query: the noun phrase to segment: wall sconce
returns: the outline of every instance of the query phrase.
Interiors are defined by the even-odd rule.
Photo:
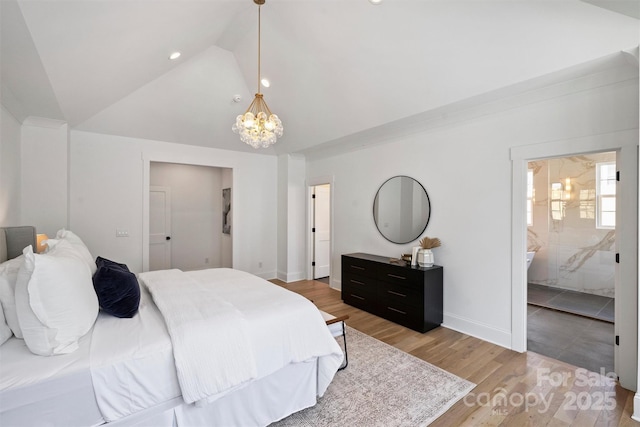
[[[571,192],[572,188],[571,181],[570,177],[565,179],[564,192],[564,199],[566,200],[570,200],[571,198]]]
[[[47,249],[48,245],[44,243],[47,239],[48,241],[48,236],[45,234],[37,234],[37,244],[36,251],[37,253],[41,253],[45,251]]]

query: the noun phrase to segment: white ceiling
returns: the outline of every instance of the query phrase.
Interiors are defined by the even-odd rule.
[[[285,134],[268,153],[309,152],[356,134],[365,136],[370,128],[390,126],[416,114],[437,112],[468,99],[638,46],[639,32],[637,1],[571,0],[386,0],[376,7],[366,0],[268,0],[262,8],[262,75],[270,78],[272,86],[262,91],[269,106],[284,122]],[[235,117],[247,108],[257,87],[257,8],[252,0],[79,0],[73,1],[1,0],[1,52],[2,102],[20,121],[31,115],[67,121],[72,128],[103,133],[252,152],[230,129]],[[168,61],[168,55],[177,49],[183,53],[178,61]],[[240,103],[232,102],[235,94],[243,96]]]

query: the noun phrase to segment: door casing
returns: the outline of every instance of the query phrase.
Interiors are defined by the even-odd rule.
[[[616,250],[625,262],[621,262],[617,268],[616,283],[616,309],[615,330],[620,339],[620,345],[615,351],[615,367],[622,386],[631,390],[637,390],[638,352],[638,154],[638,129],[634,129],[605,134],[515,147],[511,147],[512,173],[512,311],[511,346],[512,350],[526,352],[527,321],[526,262],[527,236],[526,215],[526,183],[527,163],[532,160],[570,156],[585,153],[608,151],[617,151],[619,160],[617,165],[622,177],[618,188],[621,201],[616,232]]]

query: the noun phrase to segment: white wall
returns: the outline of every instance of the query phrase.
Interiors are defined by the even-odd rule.
[[[305,206],[306,195],[305,178],[305,161],[304,157],[285,154],[278,157],[278,225],[279,229],[278,238],[278,278],[286,282],[291,282],[304,279],[306,275],[306,254],[304,250],[306,223],[305,210],[299,208]]]
[[[286,154],[278,156],[278,169],[277,174],[278,196],[277,204],[278,220],[278,237],[277,248],[278,252],[277,267],[277,278],[286,282],[286,274],[288,270],[287,262],[288,244],[288,229],[287,225],[288,217],[288,166],[289,156]]]
[[[75,130],[71,132],[70,151],[70,227],[82,237],[94,256],[99,255],[126,263],[135,272],[143,271],[143,231],[144,181],[149,179],[149,162],[156,161],[229,168],[233,168],[233,235],[233,267],[267,278],[275,278],[277,251],[276,238],[277,158],[273,156],[237,152],[84,132]],[[116,238],[115,228],[128,229],[129,238]]]
[[[305,178],[306,166],[304,157],[290,156],[289,166],[288,207],[289,211],[287,224],[288,228],[287,251],[288,263],[287,282],[302,280],[306,277],[306,255],[304,251],[298,250],[305,241],[306,237],[306,218],[303,211],[297,207],[305,206],[306,196]]]
[[[155,186],[162,186],[171,188],[171,268],[187,270],[222,267],[222,169],[218,168],[168,163],[152,162],[150,170],[150,185]],[[231,253],[226,257],[231,259]]]
[[[51,237],[55,236],[57,230],[68,226],[68,127],[66,123],[60,121],[38,118],[27,118],[22,126],[21,139],[22,148],[21,153],[21,217],[22,223],[36,226],[39,233],[46,233]]]
[[[0,220],[0,226],[10,226],[21,225],[20,215],[21,211],[20,182],[20,168],[21,164],[20,157],[21,127],[20,123],[6,110],[4,106],[0,105]]]
[[[333,197],[333,225],[334,237],[332,263],[337,267],[341,265],[341,254],[360,251],[394,257],[407,252],[416,244],[396,245],[385,240],[376,229],[372,216],[372,204],[378,187],[388,178],[397,175],[408,175],[420,181],[428,192],[431,202],[431,220],[424,234],[442,239],[442,246],[434,251],[436,263],[444,266],[444,325],[507,347],[511,347],[511,163],[509,155],[511,147],[550,141],[562,141],[572,138],[638,128],[638,74],[617,83],[595,83],[588,88],[566,94],[554,87],[528,93],[516,100],[508,100],[509,107],[494,114],[496,103],[487,106],[488,114],[475,114],[474,118],[456,124],[396,137],[394,142],[327,158],[310,159],[307,164],[307,178],[334,176]],[[341,271],[335,267],[333,284],[340,284]]]

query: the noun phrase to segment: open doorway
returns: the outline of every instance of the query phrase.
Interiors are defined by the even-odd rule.
[[[312,187],[312,211],[313,209],[312,218],[313,256],[312,261],[313,279],[322,281],[328,284],[330,283],[331,259],[331,223],[330,212],[331,188],[330,184],[317,185]]]
[[[636,390],[638,367],[638,187],[638,129],[628,130],[571,139],[513,147],[511,149],[512,171],[512,311],[512,333],[511,349],[518,351],[527,351],[527,271],[526,267],[527,237],[527,177],[528,163],[533,160],[572,156],[588,153],[616,151],[616,165],[620,175],[616,189],[615,284],[615,325],[614,366],[621,386],[630,390]]]
[[[531,161],[527,164],[527,349],[596,372],[614,372],[615,318],[616,152],[602,152]]]
[[[232,169],[226,168],[180,164],[163,162],[150,162],[149,187],[149,270],[176,268],[183,270],[195,270],[209,268],[232,267],[232,243],[231,234],[233,230],[230,213],[232,190]]]

